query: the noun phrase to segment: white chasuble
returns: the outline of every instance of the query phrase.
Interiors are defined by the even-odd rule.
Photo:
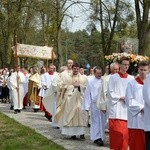
[[[57,107],[57,111],[55,117],[56,120],[62,128],[62,134],[69,135],[78,135],[83,134],[83,129],[82,127],[86,126],[86,112],[82,111],[81,107],[84,93],[87,81],[87,79],[79,74],[77,75],[69,74],[65,73],[62,75],[61,73],[61,79],[62,81],[58,84],[59,88],[60,96],[58,102],[59,100],[59,104]],[[79,87],[75,87],[74,88],[73,83],[76,82],[79,84]]]

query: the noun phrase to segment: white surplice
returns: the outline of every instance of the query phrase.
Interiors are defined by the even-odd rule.
[[[52,75],[51,75],[47,72],[46,72],[43,77],[44,79],[44,83],[42,83],[48,87],[46,88],[50,88],[52,82],[54,78],[56,73],[55,73]]]
[[[82,105],[82,109],[85,110],[90,110],[91,112],[91,119],[90,136],[92,141],[96,140],[102,138],[100,139],[104,140],[104,136],[105,120],[105,114],[102,112],[97,108],[96,103],[98,96],[101,85],[101,79],[98,79],[95,77],[89,81],[87,86],[86,89],[84,96],[84,100]]]
[[[108,127],[109,129],[108,124],[108,93],[107,95],[108,89],[108,84],[111,74],[104,76],[102,76],[101,80],[102,78],[102,85],[100,89],[96,105],[97,105],[98,108],[103,111],[107,111],[105,113],[106,116],[105,127],[106,128],[109,130]]]
[[[25,81],[25,77],[23,73],[21,72],[15,72],[11,74],[10,79],[10,87],[12,90],[12,95],[14,107],[14,111],[16,109],[22,109],[23,107],[23,99],[25,95],[24,94],[24,87],[23,85]],[[16,88],[18,87],[19,84],[19,93],[18,93]],[[19,80],[17,84],[17,76],[19,76]]]
[[[96,76],[93,75],[89,75],[88,77],[87,75],[88,82]]]
[[[150,131],[150,72],[147,78],[144,83],[143,90],[143,97],[145,102],[144,109],[144,130],[146,131]]]
[[[27,72],[27,74],[23,76],[25,76],[25,81],[23,87],[24,85],[24,90],[25,96],[27,94],[28,90],[29,77],[30,76]]]
[[[57,85],[59,80],[60,82],[60,78],[59,74],[56,74],[52,82],[50,87],[47,91],[43,99],[43,104],[47,111],[51,113],[52,115],[52,121],[51,125],[54,127],[58,127],[58,125],[56,121],[54,119],[56,113],[56,109],[57,95]]]
[[[128,128],[135,129],[144,129],[144,113],[140,112],[142,111],[140,110],[144,108],[144,102],[142,93],[143,85],[138,83],[136,80],[132,80],[131,83],[130,81],[127,87],[126,94],[126,101],[128,113]]]
[[[102,78],[102,85],[99,92],[97,102],[97,107],[101,110],[105,110],[106,112],[107,108],[107,104],[108,98],[107,96],[108,84],[111,74],[110,75],[104,76],[102,76],[101,80]]]
[[[111,76],[109,80],[108,87],[108,104],[109,118],[112,119],[118,119],[127,120],[127,110],[126,103],[123,101],[119,99],[123,96],[125,96],[127,85],[130,81],[134,79],[134,77],[130,75],[127,76],[127,78],[121,78],[118,73],[116,73],[112,75]]]
[[[13,100],[12,91],[10,83],[10,76],[8,76],[7,81],[7,86],[9,90],[9,97],[11,106],[15,105],[13,104]]]
[[[44,97],[46,93],[46,88],[44,84],[45,84],[44,74],[46,73],[42,74],[41,75],[41,87],[38,95],[41,97]]]
[[[58,74],[56,73],[52,74],[54,75],[51,75],[47,72],[45,73],[41,76],[41,83],[42,87],[39,93],[39,96],[44,97],[47,91],[50,87],[53,80],[55,76],[55,74]]]

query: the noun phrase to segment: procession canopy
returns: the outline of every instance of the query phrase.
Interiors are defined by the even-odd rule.
[[[49,60],[56,59],[56,56],[54,52],[53,47],[41,46],[36,46],[32,45],[22,44],[17,43],[16,45],[12,47],[13,51],[15,56],[20,57],[27,57],[39,59],[44,59]]]

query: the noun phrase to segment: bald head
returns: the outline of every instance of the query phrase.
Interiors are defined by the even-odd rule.
[[[68,69],[71,70],[72,70],[73,60],[69,59],[68,58],[67,65]]]
[[[117,63],[111,63],[110,66],[110,70],[112,74],[117,73],[119,70],[119,64]]]

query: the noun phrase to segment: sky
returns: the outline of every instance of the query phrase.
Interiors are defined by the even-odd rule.
[[[86,29],[86,27],[89,23],[90,22],[89,18],[91,10],[90,12],[90,4],[87,4],[92,0],[67,0],[70,1],[81,1],[84,3],[80,4],[71,6],[68,10],[67,13],[68,14],[71,16],[72,16],[73,19],[69,18],[70,17],[65,17],[64,19],[63,26],[61,26],[65,29],[67,28],[72,32],[77,32],[75,31]],[[134,1],[132,0],[126,0],[130,2],[133,7],[134,10]],[[96,25],[99,29],[99,23],[98,23]]]
[[[90,12],[89,9],[90,5],[86,3],[83,3],[82,6],[78,4],[79,5],[74,5],[68,9],[67,15],[68,13],[71,17],[72,15],[72,18],[68,17],[65,17],[63,22],[63,26],[61,27],[65,28],[67,28],[70,29],[68,30],[72,32],[76,32],[76,31],[85,29],[88,24],[90,20],[89,19]],[[90,0],[81,0],[84,2],[90,2]]]

